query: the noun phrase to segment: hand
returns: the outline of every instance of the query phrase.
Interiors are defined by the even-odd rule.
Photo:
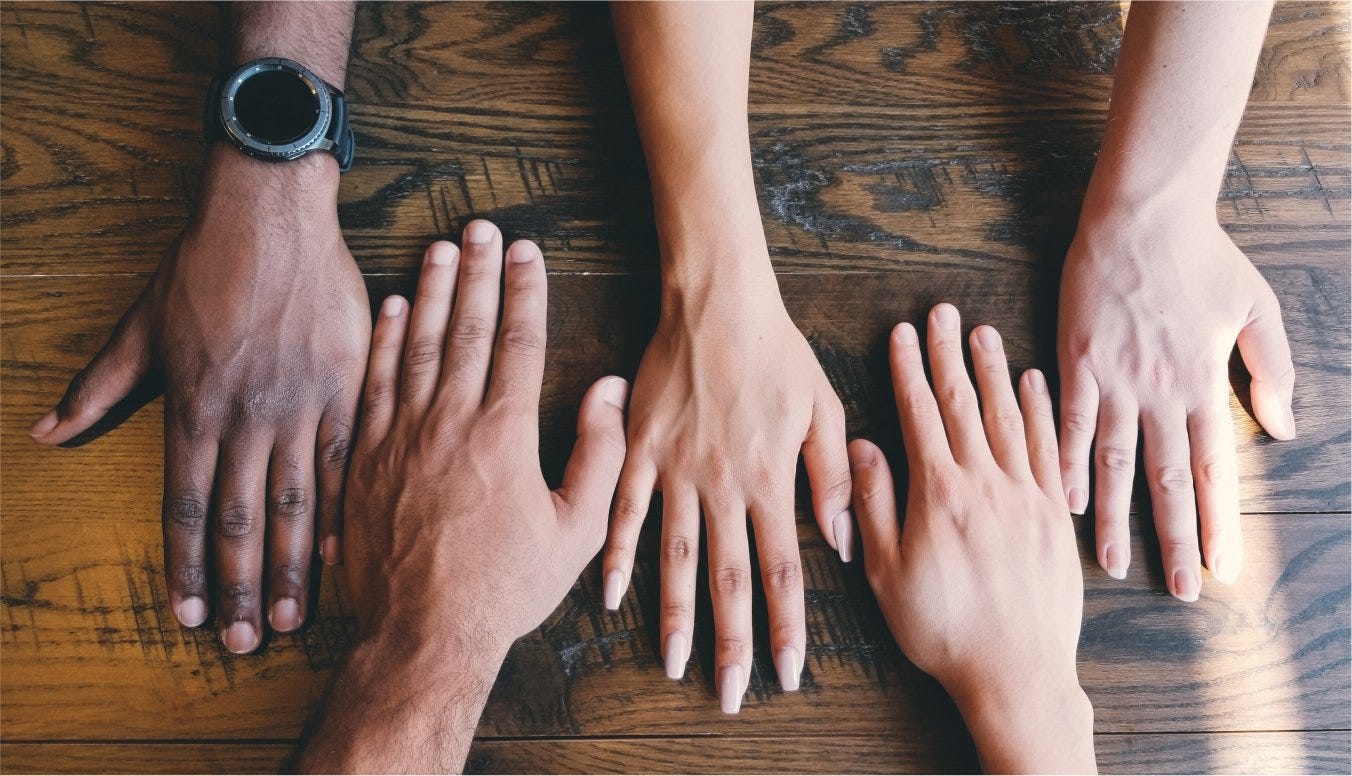
[[[217,613],[225,646],[237,654],[253,651],[261,641],[264,594],[272,627],[283,632],[299,629],[306,615],[316,513],[327,559],[337,561],[342,486],[369,338],[370,316],[364,282],[341,236],[336,211],[338,171],[333,160],[311,156],[282,166],[255,161],[219,144],[213,150],[197,214],[99,354],[75,377],[61,402],[29,431],[42,444],[60,444],[85,431],[152,373],[165,385],[165,476],[163,510],[167,577],[171,607],[183,626],[198,626],[207,618],[208,568],[214,569]]]
[[[1295,430],[1291,407],[1294,371],[1277,300],[1268,284],[1211,217],[1198,216],[1163,225],[1133,223],[1087,214],[1068,255],[1061,285],[1058,348],[1062,385],[1062,473],[1071,510],[1082,515],[1088,504],[1090,449],[1094,446],[1096,539],[1099,564],[1113,577],[1124,578],[1130,559],[1128,519],[1139,427],[1143,436],[1145,469],[1168,589],[1184,602],[1197,600],[1201,586],[1197,517],[1200,510],[1202,543],[1213,577],[1227,584],[1238,577],[1242,563],[1235,438],[1229,407],[1228,360],[1236,341],[1251,375],[1252,404],[1258,421],[1275,439],[1293,439]]]
[[[413,310],[399,296],[386,298],[375,326],[360,426],[345,503],[348,520],[344,562],[359,624],[358,642],[337,686],[307,768],[328,772],[404,769],[426,772],[459,767],[499,665],[513,640],[536,628],[560,602],[604,541],[607,513],[625,453],[623,410],[628,386],[615,376],[599,380],[584,397],[578,421],[578,442],[558,491],[548,490],[538,460],[538,409],[545,358],[547,278],[540,250],[528,240],[511,245],[504,270],[501,234],[482,219],[466,226],[463,257],[453,244],[438,241],[427,250]],[[500,283],[506,288],[498,327]]]
[[[848,508],[850,485],[843,409],[808,345],[785,312],[771,273],[753,285],[723,281],[723,292],[670,297],[659,328],[640,364],[629,422],[629,455],[621,479],[603,567],[606,607],[616,609],[631,575],[635,546],[655,486],[663,493],[660,633],[668,677],[680,678],[688,659],[693,632],[701,509],[708,532],[710,585],[717,636],[715,660],[720,701],[724,712],[735,714],[750,679],[752,650],[751,568],[746,523],[748,516],[755,530],[761,576],[769,608],[771,644],[782,687],[797,690],[806,642],[802,576],[794,514],[794,485],[800,448],[812,483],[814,505],[821,532],[848,562],[853,535]]]
[[[1076,651],[1082,612],[1082,581],[1075,536],[1061,489],[1051,402],[1043,375],[1034,369],[1024,374],[1016,402],[1000,336],[989,325],[971,332],[972,358],[980,391],[980,407],[963,362],[959,313],[951,305],[940,304],[929,315],[929,353],[934,392],[926,381],[916,329],[904,322],[894,329],[889,353],[910,475],[904,526],[898,526],[893,480],[884,455],[871,441],[855,440],[850,446],[855,508],[863,541],[866,572],[893,635],[909,659],[940,682],[954,698],[970,728],[986,772],[1066,770],[1085,772],[1093,769],[1092,712],[1076,677]]]

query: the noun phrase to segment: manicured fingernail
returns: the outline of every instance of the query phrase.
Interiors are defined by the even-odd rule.
[[[1212,575],[1216,580],[1226,584],[1230,584],[1237,580],[1238,574],[1238,567],[1234,564],[1230,562],[1229,557],[1223,554],[1217,553],[1212,556],[1208,565]]]
[[[1120,580],[1125,578],[1129,562],[1129,556],[1128,549],[1117,544],[1110,543],[1104,549],[1104,569],[1111,577]]]
[[[59,415],[54,408],[33,424],[29,431],[29,435],[36,438],[46,435],[56,426],[59,421]]]
[[[436,242],[429,248],[428,258],[431,264],[442,266],[447,266],[453,263],[457,254],[457,250],[452,244],[445,242]]]
[[[257,632],[250,622],[240,621],[232,624],[221,633],[222,640],[227,649],[236,654],[246,654],[253,651],[257,647],[259,640]]]
[[[993,327],[987,326],[982,326],[977,329],[977,340],[982,349],[989,352],[995,352],[1001,350],[1001,338],[999,334]]]
[[[1072,513],[1078,515],[1083,515],[1087,507],[1087,495],[1083,489],[1077,487],[1073,487],[1068,490],[1067,499],[1069,508]]]
[[[604,605],[606,609],[613,611],[618,610],[624,593],[625,583],[624,574],[619,570],[612,570],[606,574],[604,584]]]
[[[833,520],[833,534],[838,552],[843,563],[849,563],[852,559],[853,530],[849,512],[845,510]]]
[[[616,377],[609,379],[603,388],[602,396],[605,401],[616,407],[623,409],[625,405],[628,389],[628,384],[624,379]]]
[[[894,336],[898,343],[905,345],[914,345],[918,343],[918,337],[915,328],[909,323],[900,323],[894,329]]]
[[[398,296],[391,296],[386,298],[382,304],[381,314],[386,317],[396,317],[402,313],[404,309],[404,300]]]
[[[465,231],[466,238],[470,243],[483,244],[491,242],[496,233],[496,228],[489,222],[482,220],[475,220],[468,225]]]
[[[184,627],[196,627],[201,625],[205,620],[207,613],[206,605],[203,599],[196,597],[189,597],[178,602],[175,607],[175,616]]]
[[[742,679],[742,671],[740,666],[727,666],[720,671],[718,685],[721,710],[726,714],[735,714],[739,711],[744,691]]]
[[[775,658],[775,663],[780,682],[784,691],[789,692],[798,691],[800,682],[801,664],[797,649],[790,647],[786,647],[778,652]]]
[[[947,303],[943,303],[934,308],[933,318],[936,325],[941,328],[948,329],[954,328],[958,325],[959,319],[959,314],[955,307]]]
[[[664,664],[667,677],[677,681],[683,677],[688,659],[688,647],[686,639],[682,633],[672,633],[667,637],[664,650]]]
[[[1184,602],[1194,602],[1198,599],[1200,592],[1200,579],[1195,569],[1181,568],[1173,572],[1173,595]]]
[[[541,254],[539,249],[533,242],[527,241],[519,241],[514,243],[509,253],[509,260],[515,263],[525,263],[531,261]]]
[[[1044,375],[1039,370],[1033,369],[1028,372],[1028,380],[1030,389],[1035,393],[1040,394],[1044,394],[1048,391]]]
[[[273,628],[282,632],[290,632],[300,627],[301,623],[300,609],[297,601],[289,596],[277,600],[272,606],[269,615],[269,621]]]
[[[321,547],[321,557],[327,565],[337,565],[341,560],[341,544],[340,539],[336,536],[328,536],[323,541]]]

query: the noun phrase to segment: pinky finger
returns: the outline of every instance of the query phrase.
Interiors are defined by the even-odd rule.
[[[1060,461],[1051,399],[1043,373],[1036,369],[1029,369],[1023,374],[1019,385],[1021,410],[1024,420],[1029,465],[1034,478],[1045,493],[1054,498],[1064,497],[1065,492],[1062,486]]]
[[[338,393],[331,400],[321,419],[318,432],[316,458],[318,490],[317,529],[320,540],[320,554],[326,564],[333,565],[340,563],[342,558],[342,508],[343,490],[351,448],[352,421],[356,413],[356,394]]]
[[[1098,409],[1098,387],[1088,372],[1083,368],[1072,366],[1062,371],[1069,376],[1062,388],[1061,405],[1061,429],[1060,448],[1061,476],[1069,509],[1073,514],[1083,514],[1088,507],[1090,450],[1095,432]]]

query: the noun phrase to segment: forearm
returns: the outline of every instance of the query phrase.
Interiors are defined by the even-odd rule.
[[[1245,107],[1272,4],[1264,1],[1212,3],[1176,2],[1142,2],[1131,7],[1118,61],[1105,137],[1085,203],[1085,214],[1091,217],[1117,209],[1164,210],[1183,217],[1194,212],[1212,213],[1233,139]]]
[[[262,57],[284,57],[298,62],[338,89],[343,89],[353,24],[355,4],[347,0],[324,1],[320,2],[274,2],[230,3],[230,12],[234,32],[231,49],[232,67]]]
[[[1002,686],[995,680],[952,690],[974,742],[983,770],[988,773],[1096,773],[1093,737],[1093,708],[1071,671],[1047,678],[1021,677],[1016,685]]]
[[[301,771],[317,773],[432,772],[457,772],[462,769],[477,724],[507,649],[470,639],[439,638],[420,641],[405,633],[386,632],[359,645],[335,679],[315,734],[305,743],[299,764]]]

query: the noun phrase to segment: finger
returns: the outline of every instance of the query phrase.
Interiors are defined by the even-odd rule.
[[[1257,420],[1272,437],[1281,440],[1293,439],[1296,433],[1292,405],[1295,373],[1289,345],[1282,321],[1279,305],[1270,287],[1255,308],[1247,324],[1238,334],[1238,346],[1244,362],[1251,375],[1250,389],[1253,409]]]
[[[952,457],[939,413],[938,406],[925,375],[917,332],[910,323],[901,323],[893,329],[889,349],[890,363],[895,397],[907,458],[914,463],[933,465],[952,462]]]
[[[530,409],[531,418],[537,414],[545,361],[547,294],[547,282],[543,258],[538,247],[529,240],[514,242],[506,254],[502,323],[498,330],[487,397],[489,402],[510,400]]]
[[[456,276],[459,251],[451,242],[439,241],[429,246],[425,254],[407,333],[407,342],[403,355],[400,382],[400,413],[407,412],[413,421],[420,420],[434,393],[441,371],[449,316],[456,289]]]
[[[57,445],[67,441],[88,429],[128,395],[150,371],[151,361],[149,335],[143,303],[139,299],[118,323],[109,340],[89,364],[74,377],[57,406],[33,424],[29,431],[31,437],[42,444]]]
[[[385,298],[372,335],[372,343],[364,392],[363,411],[357,442],[366,449],[372,449],[386,437],[394,417],[399,386],[399,371],[409,321],[407,302],[401,297],[396,295]]]
[[[749,682],[752,652],[752,598],[750,556],[745,508],[725,503],[712,504],[702,500],[709,544],[709,579],[716,637],[714,661],[721,710],[729,715],[737,713]]]
[[[857,439],[850,443],[849,451],[853,477],[853,500],[864,548],[864,561],[871,578],[877,571],[894,566],[900,555],[900,529],[896,507],[895,487],[889,465],[879,448],[869,440]]]
[[[1015,398],[1010,378],[1009,370],[1001,337],[993,327],[983,325],[975,328],[970,337],[973,362],[979,390],[983,424],[988,443],[998,465],[1008,473],[1018,476],[1029,474],[1025,431],[1020,408]]]
[[[253,651],[260,644],[262,621],[261,605],[267,468],[272,445],[267,438],[253,437],[228,442],[222,446],[213,508],[214,544],[216,575],[219,584],[218,607],[222,642],[232,653],[245,654]]]
[[[1180,408],[1175,410],[1143,411],[1142,422],[1146,470],[1165,576],[1170,592],[1182,601],[1197,601],[1201,586],[1196,511],[1185,415]]]
[[[443,372],[442,400],[464,412],[477,407],[483,402],[499,308],[502,255],[501,236],[497,228],[488,221],[474,220],[466,226],[463,237],[464,247],[455,307],[446,344],[446,368]]]
[[[803,578],[794,509],[793,470],[791,465],[780,477],[779,486],[751,505],[750,516],[754,528],[761,577],[768,613],[771,652],[782,689],[787,692],[797,691],[805,653],[806,634]]]
[[[819,527],[827,541],[838,553],[842,561],[848,563],[853,557],[854,534],[852,517],[849,510],[851,482],[845,435],[846,431],[844,411],[835,393],[828,388],[815,400],[811,425],[802,447],[804,463],[811,486],[814,513]],[[790,502],[788,512],[791,518],[794,508]]]
[[[167,396],[165,418],[165,464],[163,502],[162,506],[166,575],[171,606],[179,622],[188,627],[197,627],[205,621],[208,611],[208,597],[206,560],[208,515],[218,451],[216,436],[193,430],[193,424],[176,422],[177,406],[172,396]]]
[[[664,488],[660,564],[660,592],[661,610],[659,625],[666,675],[673,680],[683,676],[690,654],[693,635],[699,552],[699,503],[695,490],[682,486]]]
[[[1233,422],[1224,398],[1191,412],[1188,421],[1189,437],[1200,518],[1202,540],[1207,566],[1218,581],[1228,584],[1237,580],[1243,561],[1243,549],[1238,490],[1238,479]]]
[[[1095,533],[1098,563],[1111,577],[1124,579],[1130,562],[1130,536],[1129,521],[1130,503],[1135,472],[1139,414],[1135,402],[1113,394],[1106,394],[1100,401],[1094,455],[1095,477]]]
[[[280,632],[290,632],[300,628],[306,618],[311,561],[313,550],[316,500],[315,469],[313,462],[313,426],[304,433],[286,437],[274,446],[269,472],[267,508],[267,579],[268,619],[272,628]]]
[[[577,440],[564,472],[562,484],[554,493],[561,518],[585,537],[589,560],[604,542],[611,502],[625,457],[624,409],[628,391],[627,383],[620,377],[606,377],[594,383],[582,400],[577,426]]]
[[[1062,373],[1065,377],[1061,395],[1061,434],[1060,438],[1061,474],[1067,502],[1071,513],[1082,515],[1088,507],[1090,452],[1095,432],[1099,398],[1097,384],[1086,370],[1069,363],[1063,358],[1061,362]]]
[[[973,463],[991,459],[990,448],[986,441],[979,414],[976,394],[967,373],[962,350],[961,321],[958,311],[951,304],[943,303],[933,307],[928,320],[928,348],[935,393],[943,424],[954,459],[960,463]]]
[[[646,457],[630,453],[622,466],[602,563],[605,608],[612,610],[618,609],[630,580],[635,552],[642,525],[647,515],[656,478],[656,470]]]
[[[1063,500],[1065,494],[1061,485],[1059,457],[1051,399],[1045,377],[1039,369],[1026,370],[1020,383],[1020,405],[1023,412],[1029,462],[1034,478],[1045,493]]]
[[[357,409],[356,392],[340,393],[331,398],[321,418],[316,439],[315,462],[318,486],[318,496],[316,518],[316,530],[320,540],[321,555],[326,564],[333,565],[342,561],[342,512],[344,487],[352,446],[352,421]]]

